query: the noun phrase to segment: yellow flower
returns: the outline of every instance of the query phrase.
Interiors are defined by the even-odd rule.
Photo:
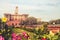
[[[49,35],[51,36],[54,36],[54,34],[51,30]]]
[[[39,27],[35,28],[37,32],[39,28],[37,28]]]
[[[7,20],[6,16],[5,18],[4,16],[2,19],[2,22],[6,22]]]
[[[46,36],[43,36],[43,38],[46,38]]]
[[[41,37],[46,38],[48,36],[45,34]]]

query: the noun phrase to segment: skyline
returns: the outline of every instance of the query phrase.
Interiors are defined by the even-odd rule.
[[[31,16],[39,18],[41,18],[42,21],[47,21],[56,19],[60,19],[60,0],[6,0],[8,1],[4,0],[0,0],[0,19],[2,17],[4,13],[14,13],[16,5],[17,6],[19,7],[19,14],[23,14],[21,13],[25,14],[25,13],[30,15]]]

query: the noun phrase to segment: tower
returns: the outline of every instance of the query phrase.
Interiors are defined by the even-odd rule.
[[[15,10],[15,14],[18,14],[18,6],[16,6]]]

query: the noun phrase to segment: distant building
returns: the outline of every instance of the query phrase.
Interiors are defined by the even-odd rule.
[[[48,25],[48,30],[54,32],[52,33],[56,33],[60,32],[60,24],[56,24],[58,25]]]
[[[6,13],[4,15],[7,19],[7,25],[19,25],[22,20],[25,21],[27,19],[28,15],[29,14],[18,14],[18,6],[16,6],[15,13],[16,14],[12,14]]]

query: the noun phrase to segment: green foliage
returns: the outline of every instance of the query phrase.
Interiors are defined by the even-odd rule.
[[[25,31],[29,36],[29,39],[28,40],[38,40],[39,38],[39,40],[44,36],[49,39],[52,40],[59,40],[60,39],[60,35],[59,37],[60,33],[59,31],[58,35],[55,35],[51,37],[49,34],[49,31],[47,29],[47,24],[43,24],[41,29],[40,27],[39,29],[39,27],[31,29],[32,28],[26,28],[25,26],[20,28],[13,28],[11,25],[10,27],[6,25],[3,29],[0,30],[0,32],[5,38],[9,37],[7,38],[11,38],[11,33],[14,32],[18,34],[19,34]],[[23,36],[22,38],[24,40],[26,40]],[[42,31],[42,29],[43,29],[43,30]]]
[[[29,32],[29,36],[32,38],[29,39],[34,40],[36,40],[41,39],[44,34],[47,34],[43,32],[47,30],[44,29],[43,31],[39,28],[37,31],[36,28],[30,29],[31,28],[27,28],[23,27],[25,28],[15,28],[12,30],[16,33],[22,33],[22,30],[27,32],[28,34]],[[44,27],[44,26],[43,25],[43,27]]]

